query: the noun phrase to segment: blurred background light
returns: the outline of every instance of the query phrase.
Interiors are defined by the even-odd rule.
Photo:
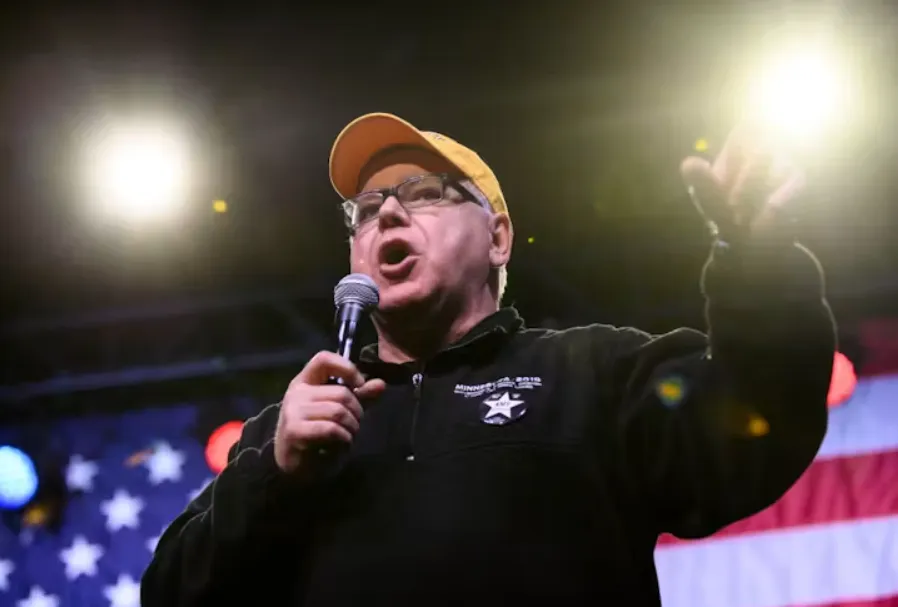
[[[89,139],[83,152],[89,202],[106,216],[140,222],[151,220],[172,220],[185,203],[190,191],[191,159],[188,141],[181,129],[176,126],[159,121],[144,121],[107,124],[95,130],[95,136]]]
[[[854,366],[847,356],[841,352],[836,352],[834,360],[832,377],[830,387],[828,394],[828,405],[832,408],[840,405],[851,398],[856,388],[858,380]]]
[[[34,496],[38,487],[38,477],[35,465],[29,456],[19,449],[11,446],[0,446],[0,509],[14,510],[24,507]]]
[[[217,428],[210,436],[207,443],[205,451],[205,457],[210,469],[216,474],[220,473],[225,467],[227,463],[228,455],[230,448],[239,440],[243,427],[243,423],[238,421],[230,421]]]

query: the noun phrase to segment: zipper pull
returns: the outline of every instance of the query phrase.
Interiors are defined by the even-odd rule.
[[[422,379],[423,381],[423,373],[415,373],[412,377],[412,381],[415,391],[415,398],[420,398]]]
[[[414,392],[414,399],[411,425],[409,439],[409,453],[406,457],[406,461],[411,462],[415,460],[414,449],[416,429],[419,411],[421,394],[421,387],[423,380],[423,374],[419,372],[412,374],[412,381]]]

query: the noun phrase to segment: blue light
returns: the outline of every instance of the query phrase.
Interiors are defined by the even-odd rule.
[[[38,485],[38,476],[33,462],[23,451],[10,446],[0,446],[0,509],[19,509],[29,502],[36,492]]]

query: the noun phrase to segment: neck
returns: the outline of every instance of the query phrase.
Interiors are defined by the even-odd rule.
[[[393,314],[378,314],[375,321],[378,335],[378,355],[382,361],[396,364],[427,359],[459,340],[481,321],[498,310],[498,303],[492,293],[487,288],[476,297],[470,298],[455,305],[448,304],[417,313],[402,309]]]

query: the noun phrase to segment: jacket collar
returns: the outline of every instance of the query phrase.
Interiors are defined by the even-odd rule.
[[[485,318],[474,327],[460,339],[442,350],[433,359],[439,358],[448,353],[456,353],[464,350],[477,349],[493,341],[493,337],[510,335],[517,332],[523,328],[525,322],[514,307],[505,307]],[[360,361],[366,365],[373,365],[377,366],[389,364],[381,361],[378,355],[378,345],[374,343],[363,348],[360,353]]]

